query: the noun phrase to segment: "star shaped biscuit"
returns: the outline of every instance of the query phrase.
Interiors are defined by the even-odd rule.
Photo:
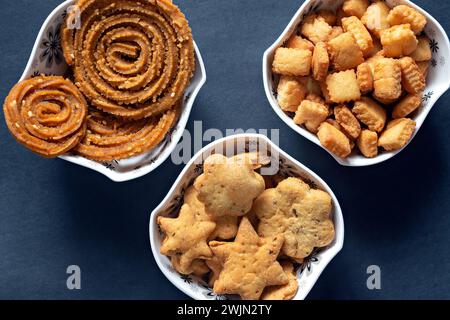
[[[178,268],[180,272],[188,274],[193,261],[197,259],[207,259],[212,257],[212,252],[207,243],[207,240],[216,228],[216,223],[211,221],[200,220],[198,216],[195,212],[188,204],[184,204],[177,218],[158,217],[157,222],[165,234],[160,250],[162,254],[171,257],[178,256]]]
[[[264,288],[268,286],[281,285],[287,284],[289,280],[282,267],[277,261],[278,256],[285,238],[281,235],[265,238],[260,238],[249,221],[245,216],[240,225],[236,238],[234,242],[220,242],[214,241],[210,242],[210,246],[215,256],[219,259],[223,266],[223,270],[214,284],[214,292],[217,294],[239,294],[243,300],[258,300],[263,292]]]

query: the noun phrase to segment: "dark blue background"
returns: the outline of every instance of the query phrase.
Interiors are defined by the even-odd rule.
[[[208,81],[197,99],[188,127],[192,130],[194,120],[203,120],[203,128],[281,128],[281,147],[320,175],[331,186],[341,203],[346,223],[346,238],[344,249],[327,268],[310,294],[310,299],[363,299],[450,298],[450,127],[449,94],[441,98],[411,145],[397,157],[380,165],[364,168],[347,168],[339,166],[329,155],[288,128],[274,113],[266,99],[262,84],[261,61],[264,50],[278,37],[303,1],[299,0],[184,0],[178,3],[187,15],[206,64]],[[155,172],[132,182],[117,184],[94,172],[58,159],[48,160],[38,157],[16,143],[8,133],[1,114],[0,132],[0,299],[176,299],[187,298],[163,276],[154,262],[149,246],[148,227],[149,214],[163,198],[182,169],[168,161]],[[59,4],[61,0],[14,0],[0,10],[0,46],[1,50],[0,77],[0,96],[1,102],[22,73],[40,27],[47,15]],[[424,1],[415,1],[437,18],[445,29],[449,30],[450,2],[442,0]],[[369,291],[366,287],[366,267],[374,263],[382,268],[382,291]],[[82,268],[82,291],[69,291],[66,287],[66,267],[73,263]]]

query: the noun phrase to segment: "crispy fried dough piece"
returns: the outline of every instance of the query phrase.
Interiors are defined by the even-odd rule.
[[[316,133],[318,128],[323,121],[325,121],[329,114],[329,110],[325,105],[308,100],[304,100],[299,107],[294,118],[294,122],[299,125],[305,125],[307,129],[311,132]]]
[[[416,34],[420,34],[423,30],[427,22],[426,18],[419,12],[415,9],[406,5],[398,5],[391,10],[389,14],[387,19],[391,26],[405,24],[410,24],[412,31]]]
[[[422,62],[417,62],[417,64],[425,80],[427,79],[430,65],[429,61],[424,61]]]
[[[339,36],[344,33],[343,28],[340,26],[334,26],[333,25],[332,30],[329,36],[328,41],[330,41],[335,38]]]
[[[243,300],[258,300],[262,294],[265,287],[277,285],[286,285],[290,280],[277,260],[278,255],[282,247],[284,240],[284,236],[280,234],[263,238],[259,237],[248,219],[244,217],[239,227],[238,233],[234,242],[220,242],[214,241],[210,242],[210,246],[215,256],[217,256],[223,267],[218,278],[214,283],[213,291],[217,294],[239,294]]]
[[[361,95],[355,72],[354,70],[349,70],[331,74],[327,76],[326,82],[328,93],[332,102],[337,103],[343,103],[351,101],[355,101],[360,99]]]
[[[325,22],[331,26],[334,26],[336,23],[336,16],[332,11],[323,9],[319,11],[318,10],[317,15],[318,17],[323,19]]]
[[[361,93],[366,94],[372,91],[373,91],[374,82],[373,77],[372,69],[371,69],[369,64],[367,63],[361,63],[357,68],[357,79]]]
[[[179,255],[175,255],[171,257],[171,262],[174,269],[181,274],[188,275],[193,274],[200,277],[206,274],[210,271],[204,260],[199,259],[193,260],[191,264],[188,268],[184,268],[180,266],[181,256]]]
[[[352,34],[361,50],[364,56],[370,56],[374,46],[373,43],[372,37],[362,22],[355,16],[344,18],[342,20],[342,24],[344,31]]]
[[[352,111],[358,119],[360,121],[368,127],[371,131],[380,132],[384,129],[386,122],[387,115],[385,109],[379,105],[371,99],[367,97],[362,97],[360,101],[356,101]]]
[[[348,17],[349,16],[355,16],[360,19],[364,14],[369,6],[370,2],[367,0],[345,0],[343,4],[342,9]]]
[[[308,40],[294,34],[289,39],[286,45],[287,48],[299,49],[306,50],[313,52],[314,48],[314,44]]]
[[[412,53],[416,50],[418,45],[418,41],[414,33],[411,29],[409,24],[402,24],[400,25],[395,25],[388,29],[382,31],[381,36],[381,42],[383,46],[384,55],[387,57],[397,58],[399,57],[406,56]]]
[[[408,142],[411,138],[415,130],[416,124],[413,120],[406,118],[402,118],[391,121],[388,125],[387,128],[381,135],[379,139],[378,146],[383,148],[388,151],[398,150],[404,147]]]
[[[429,38],[425,35],[423,35],[418,37],[418,45],[416,50],[410,54],[410,57],[414,59],[417,62],[428,61],[432,59],[432,54],[429,42],[430,42]]]
[[[361,18],[361,20],[368,30],[372,32],[377,38],[381,38],[381,32],[386,29],[390,27],[387,17],[388,18],[389,13],[390,9],[384,1],[376,1],[369,6],[364,14]]]
[[[339,130],[334,126],[324,121],[320,126],[317,134],[320,141],[323,146],[331,152],[336,155],[340,157],[345,158],[351,153],[352,149],[350,141],[344,133]]]
[[[277,90],[278,95],[277,97],[278,103],[282,110],[288,112],[295,112],[298,108],[301,102],[304,100],[307,93],[307,87],[301,82],[299,78],[295,77],[287,76],[281,76],[279,84]]]
[[[332,31],[332,27],[322,18],[313,13],[306,17],[301,27],[301,34],[307,38],[316,45],[319,42],[324,42],[328,41],[329,36]]]
[[[350,33],[346,32],[329,41],[328,44],[328,52],[329,52],[333,68],[337,71],[343,71],[348,69],[352,69],[356,67],[360,64],[364,62],[363,54],[355,39]]]
[[[392,112],[392,117],[395,119],[408,117],[409,115],[420,107],[422,102],[422,94],[409,94],[403,98],[394,108]]]
[[[264,291],[262,297],[261,295],[261,300],[268,300],[272,301],[277,300],[291,300],[296,295],[299,286],[297,276],[294,267],[293,263],[288,261],[282,261],[281,265],[289,280],[288,284],[279,286],[275,286],[267,287]]]
[[[334,108],[334,114],[336,119],[339,124],[347,134],[349,136],[354,140],[358,138],[361,132],[361,128],[360,124],[358,120],[348,107],[344,105],[339,105]]]
[[[283,48],[281,47],[276,50],[274,59],[273,64],[273,72],[284,75],[291,76],[306,76],[310,74],[311,67],[312,53],[308,50],[299,49]]]
[[[378,136],[376,132],[365,129],[361,131],[361,135],[357,138],[357,145],[359,149],[364,156],[368,158],[373,158],[377,156],[378,154]]]
[[[408,93],[413,94],[417,94],[423,91],[426,85],[425,80],[419,68],[413,59],[409,57],[404,57],[398,60],[401,68],[402,74],[402,84],[404,88]]]
[[[398,61],[394,59],[387,58],[383,58],[378,60],[375,64],[374,75],[374,97],[382,103],[387,104],[391,103],[398,99],[401,95],[402,91],[402,74],[400,65]]]
[[[318,42],[315,47],[312,58],[312,74],[314,79],[318,81],[324,81],[327,75],[330,62],[326,44],[323,42]]]

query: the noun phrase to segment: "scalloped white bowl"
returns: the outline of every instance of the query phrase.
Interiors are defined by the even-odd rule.
[[[183,101],[183,110],[178,121],[162,143],[152,150],[142,155],[128,159],[118,161],[106,162],[96,162],[77,155],[68,154],[60,157],[62,159],[99,172],[116,182],[122,182],[132,180],[143,176],[157,169],[170,155],[181,138],[192,110],[193,104],[200,90],[206,82],[206,73],[204,64],[199,50],[195,42],[195,55],[197,68],[193,78],[185,93]],[[27,65],[23,74],[20,80],[43,73],[49,75],[65,75],[69,68],[65,62],[60,49],[50,48],[50,44],[59,44],[60,38],[58,30],[63,21],[67,8],[74,4],[75,0],[68,0],[57,7],[46,19],[38,35]]]
[[[263,79],[265,91],[268,99],[272,107],[278,116],[290,127],[295,131],[307,139],[324,149],[341,165],[357,167],[373,165],[386,161],[401,152],[404,148],[400,150],[389,152],[381,152],[377,157],[370,159],[366,158],[355,152],[345,159],[336,156],[322,146],[317,136],[294,123],[293,119],[283,112],[279,106],[275,95],[278,77],[274,76],[271,69],[275,51],[278,47],[282,46],[285,42],[301,23],[304,17],[311,12],[322,9],[329,9],[334,10],[343,3],[343,0],[306,0],[297,12],[281,35],[270,48],[265,51],[263,58]],[[430,68],[426,86],[424,100],[422,105],[413,118],[418,125],[410,142],[412,141],[424,122],[429,113],[436,102],[450,87],[450,45],[448,37],[441,25],[427,12],[410,1],[406,0],[386,0],[387,4],[391,7],[401,4],[406,4],[418,10],[426,17],[428,22],[425,31],[433,43],[433,64]]]
[[[253,146],[257,146],[268,150],[273,160],[279,157],[280,163],[279,169],[287,175],[300,177],[317,188],[325,191],[331,195],[333,204],[332,215],[335,225],[336,235],[334,241],[327,247],[317,251],[305,261],[297,273],[300,288],[293,300],[304,300],[327,265],[338,253],[342,249],[344,241],[344,222],[342,212],[338,200],[327,184],[316,174],[283,151],[265,136],[254,134],[243,134],[228,137],[211,143],[196,154],[186,166],[160,205],[151,214],[149,225],[149,232],[151,249],[158,266],[170,282],[187,295],[196,300],[212,300],[234,298],[215,295],[202,279],[192,276],[183,276],[173,269],[169,259],[160,253],[160,249],[163,238],[156,221],[158,216],[172,216],[178,213],[183,201],[184,192],[202,172],[202,162],[210,155],[218,150],[234,150],[225,154],[228,156],[236,154],[236,146]]]

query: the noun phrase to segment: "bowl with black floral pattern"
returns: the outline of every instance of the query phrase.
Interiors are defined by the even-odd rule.
[[[195,48],[196,70],[189,86],[185,92],[182,102],[182,111],[177,122],[167,135],[165,139],[155,148],[141,155],[128,159],[105,162],[101,162],[93,161],[78,155],[72,154],[65,155],[60,157],[62,159],[98,172],[117,182],[129,181],[143,176],[157,169],[170,155],[180,140],[182,136],[194,104],[196,97],[206,81],[206,73],[201,54],[198,48],[194,43]],[[60,28],[66,16],[68,8],[76,3],[74,0],[68,0],[59,5],[46,19],[38,35],[26,68],[20,80],[43,74],[50,75],[68,76],[68,72],[69,68],[64,59],[61,46]]]
[[[282,150],[265,136],[256,134],[243,134],[228,137],[211,143],[196,154],[186,166],[160,205],[151,213],[149,225],[150,246],[157,265],[170,282],[187,295],[196,300],[211,300],[236,299],[236,296],[218,295],[207,285],[208,274],[205,278],[192,275],[182,275],[173,268],[169,258],[161,254],[160,250],[164,235],[157,223],[158,217],[177,217],[184,200],[184,195],[186,191],[203,172],[203,161],[212,154],[217,153],[225,155],[229,157],[246,152],[261,151],[267,155],[273,165],[271,174],[279,175],[283,178],[296,177],[301,179],[313,188],[323,190],[331,196],[332,202],[331,216],[335,229],[335,237],[331,244],[323,248],[316,249],[300,264],[295,265],[299,288],[293,300],[304,300],[328,264],[342,249],[344,241],[344,224],[342,212],[338,201],[330,187],[316,174]]]

